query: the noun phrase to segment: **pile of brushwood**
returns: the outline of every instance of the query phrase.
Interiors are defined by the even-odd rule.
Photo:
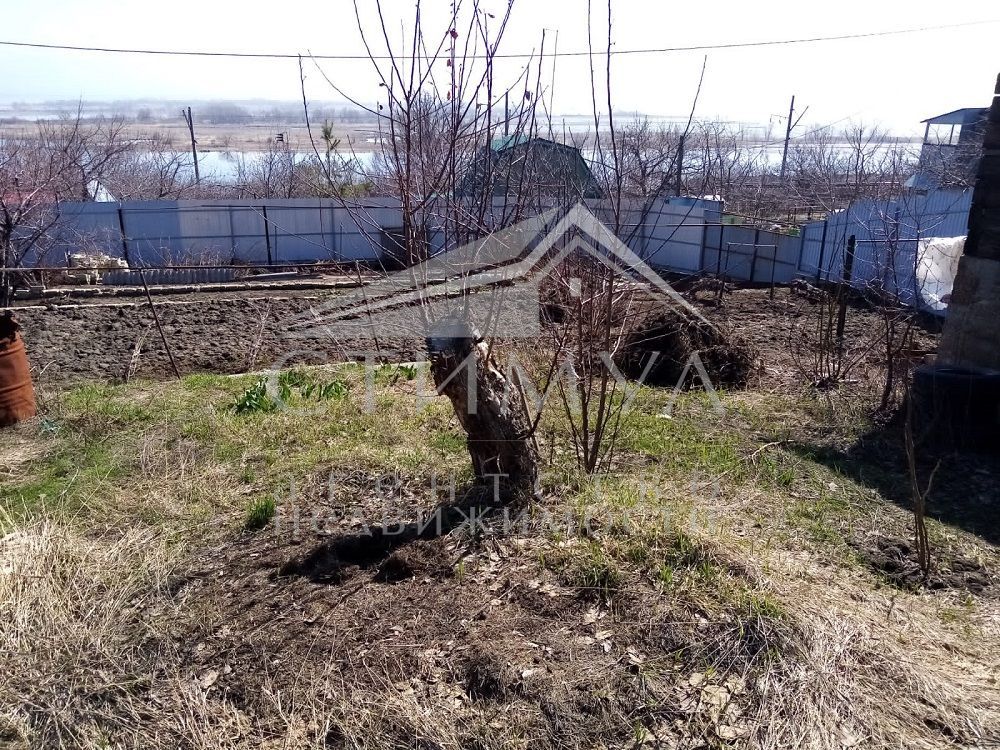
[[[679,382],[686,368],[694,362],[693,356],[696,352],[714,387],[744,388],[755,368],[756,354],[750,343],[726,331],[685,309],[673,306],[662,306],[636,318],[616,359],[616,364],[627,377],[640,379],[647,367],[644,380],[646,384],[672,387]]]

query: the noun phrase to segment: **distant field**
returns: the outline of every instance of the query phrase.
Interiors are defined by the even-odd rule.
[[[253,123],[231,124],[209,124],[195,123],[195,133],[200,151],[223,151],[228,150],[246,152],[266,149],[268,143],[275,143],[277,134],[283,133],[286,142],[296,151],[312,151],[308,129],[302,124]],[[179,149],[188,147],[189,135],[186,123],[179,119],[175,122],[129,123],[126,127],[127,136],[140,142],[156,133],[166,136],[171,144]],[[343,152],[372,150],[372,143],[368,140],[377,136],[376,126],[372,124],[344,124],[334,124],[334,136],[341,141],[339,150]],[[8,137],[23,134],[28,135],[35,132],[35,123],[0,124],[0,132]],[[318,145],[322,149],[319,125],[313,125],[313,135]]]

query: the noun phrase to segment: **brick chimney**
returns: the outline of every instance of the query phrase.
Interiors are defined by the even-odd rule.
[[[973,368],[1000,370],[1000,75],[997,83],[985,130],[982,158],[979,167],[969,218],[968,236],[957,273],[938,354],[938,361],[942,364]]]

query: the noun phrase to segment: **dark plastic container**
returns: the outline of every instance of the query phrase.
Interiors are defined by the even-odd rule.
[[[914,371],[912,393],[914,408],[916,435],[920,442],[939,447],[973,451],[992,452],[1000,451],[1000,374],[994,371],[944,365],[923,365]]]

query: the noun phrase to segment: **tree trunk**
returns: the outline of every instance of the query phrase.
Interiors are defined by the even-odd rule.
[[[538,454],[530,428],[531,422],[522,399],[509,397],[517,391],[511,390],[504,374],[492,366],[488,360],[486,346],[474,338],[471,334],[467,336],[429,337],[427,341],[433,378],[438,391],[448,397],[467,436],[467,443],[476,479],[499,489],[500,497],[505,502],[530,497],[535,490],[538,477]]]

